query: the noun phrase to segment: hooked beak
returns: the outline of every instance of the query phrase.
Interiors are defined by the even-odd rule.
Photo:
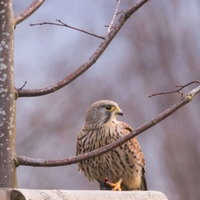
[[[123,111],[118,107],[115,112],[116,115],[120,115],[123,116]]]

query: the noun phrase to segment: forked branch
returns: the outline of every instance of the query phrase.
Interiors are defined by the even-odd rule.
[[[55,20],[59,23],[48,22],[36,23],[30,24],[30,26],[43,25],[53,25],[65,27],[76,30],[77,31],[82,32],[89,35],[102,39],[104,39],[104,37],[100,36],[97,35],[90,32],[86,31],[82,29],[81,29],[68,25],[60,20],[58,19]]]
[[[45,88],[39,89],[35,89],[31,90],[25,89],[24,88],[20,90],[16,88],[16,98],[19,97],[28,97],[39,96],[48,94],[52,93],[61,88],[67,85],[78,77],[91,67],[98,59],[102,54],[105,50],[109,44],[122,27],[129,17],[147,2],[149,1],[147,0],[143,0],[139,2],[139,3],[132,7],[124,11],[121,15],[116,25],[111,29],[110,33],[106,36],[104,40],[93,54],[88,60],[87,62],[83,64],[75,71],[71,74],[55,84],[49,86]]]
[[[183,106],[191,101],[196,94],[200,92],[200,86],[198,86],[198,87],[189,92],[186,96],[183,97],[176,103],[162,113],[152,119],[136,129],[127,135],[108,145],[101,148],[85,154],[68,158],[53,160],[35,159],[22,156],[18,156],[13,160],[15,160],[16,166],[22,165],[29,166],[50,167],[60,166],[73,164],[82,161],[98,156],[99,156],[119,146],[148,129],[155,125],[169,116]]]
[[[15,23],[14,21],[15,26],[26,19],[31,15],[43,4],[45,0],[34,0],[27,8],[20,13],[15,16]]]
[[[178,85],[180,86],[176,85],[174,86],[179,88],[179,89],[167,92],[154,93],[154,94],[148,96],[149,98],[155,96],[165,94],[179,93],[181,96],[181,98],[184,94],[185,93],[181,92],[182,89],[192,84],[196,83],[200,84],[200,81],[193,81],[189,83],[184,85]]]
[[[110,24],[107,31],[106,36],[110,33],[112,27],[115,19],[118,13],[118,11],[121,0],[116,0],[118,1],[116,9]]]

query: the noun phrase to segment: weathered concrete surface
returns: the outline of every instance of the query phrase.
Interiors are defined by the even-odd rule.
[[[0,189],[0,200],[103,200],[101,199],[110,200],[167,200],[166,196],[160,192],[154,191],[129,191],[125,192],[125,191],[121,192],[115,191],[108,191],[80,190],[37,190],[19,189],[15,189],[3,188],[5,189]]]

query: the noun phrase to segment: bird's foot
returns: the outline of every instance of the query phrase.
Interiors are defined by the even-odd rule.
[[[118,182],[114,183],[113,183],[108,180],[110,179],[106,177],[101,183],[100,181],[100,189],[103,190],[108,190],[117,191],[121,191],[121,183],[123,180],[121,177],[120,180]]]
[[[114,183],[110,183],[110,187],[112,188],[112,191],[121,191],[121,183],[123,180],[121,177],[120,180],[118,182]]]

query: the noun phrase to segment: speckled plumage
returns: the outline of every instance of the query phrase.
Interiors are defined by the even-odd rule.
[[[145,175],[145,160],[143,154],[139,145],[135,137],[124,144],[112,150],[107,153],[88,160],[83,161],[78,163],[78,167],[79,171],[83,172],[90,181],[97,180],[100,184],[107,176],[110,181],[114,183],[119,181],[122,177],[121,190],[147,190],[147,187]],[[119,138],[127,134],[133,130],[131,126],[123,122],[116,120],[116,117],[123,114],[119,107],[117,103],[107,100],[102,100],[95,103],[91,105],[86,114],[85,124],[83,128],[80,132],[77,139],[76,155],[79,155],[97,149],[106,145],[113,142]]]

